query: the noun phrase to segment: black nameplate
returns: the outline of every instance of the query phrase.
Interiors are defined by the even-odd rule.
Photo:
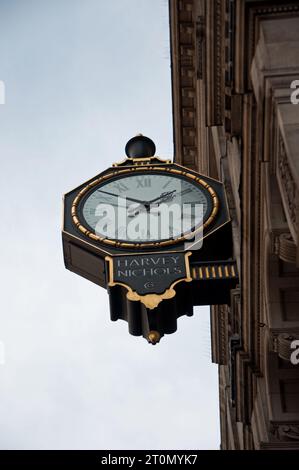
[[[139,294],[143,295],[152,293],[161,294],[167,289],[176,281],[187,277],[187,271],[185,257],[185,253],[163,253],[159,254],[141,254],[129,256],[121,256],[113,258],[113,281],[123,283],[129,286]]]

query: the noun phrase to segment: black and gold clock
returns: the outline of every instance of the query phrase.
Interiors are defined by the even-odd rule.
[[[155,156],[155,146],[151,139],[140,135],[133,138],[126,144],[126,160],[115,164],[90,180],[64,195],[64,215],[62,235],[65,265],[70,270],[108,289],[110,296],[111,319],[123,318],[128,321],[130,330],[134,334],[143,334],[146,338],[153,329],[159,331],[159,336],[176,330],[176,319],[184,312],[190,315],[194,304],[228,303],[230,287],[237,283],[236,268],[232,260],[232,243],[230,219],[224,186],[221,182],[172,162]],[[167,327],[168,316],[173,321],[175,315],[175,323]],[[141,321],[142,311],[147,319]],[[174,314],[167,313],[170,307]],[[185,281],[185,292],[181,285]],[[159,327],[154,322],[162,322]]]

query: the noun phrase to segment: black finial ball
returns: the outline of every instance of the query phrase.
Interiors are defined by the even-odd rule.
[[[127,143],[125,148],[125,152],[128,157],[135,158],[146,158],[151,157],[155,154],[156,148],[154,142],[149,138],[140,134],[130,139]]]

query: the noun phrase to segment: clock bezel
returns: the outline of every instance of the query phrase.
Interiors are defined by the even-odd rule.
[[[165,247],[177,244],[186,241],[190,233],[196,234],[199,230],[203,230],[213,223],[218,213],[219,207],[219,199],[213,187],[200,177],[193,174],[188,171],[178,169],[169,166],[165,167],[153,165],[143,165],[141,166],[129,167],[113,170],[97,178],[82,188],[77,195],[72,203],[71,212],[72,220],[77,229],[87,237],[94,241],[118,248],[130,248],[139,249]],[[97,235],[92,231],[84,226],[83,222],[80,220],[79,207],[82,200],[91,189],[104,182],[106,183],[110,179],[114,179],[118,176],[124,177],[135,172],[147,172],[147,171],[171,174],[187,179],[191,182],[203,187],[209,194],[211,202],[212,208],[211,212],[207,220],[193,231],[185,233],[178,237],[159,241],[139,242],[134,242],[115,240]]]

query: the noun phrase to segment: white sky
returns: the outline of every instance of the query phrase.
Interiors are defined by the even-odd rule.
[[[219,445],[217,366],[210,362],[209,308],[196,308],[194,317],[179,319],[177,333],[163,337],[160,344],[154,347],[141,338],[128,335],[126,322],[110,322],[107,292],[64,268],[61,244],[61,202],[63,194],[123,158],[125,142],[140,131],[155,141],[158,155],[170,158],[173,153],[168,11],[167,0],[0,0],[0,79],[6,84],[6,105],[0,105],[1,205],[1,269],[0,354],[4,347],[5,361],[0,366],[0,449],[218,449]]]

